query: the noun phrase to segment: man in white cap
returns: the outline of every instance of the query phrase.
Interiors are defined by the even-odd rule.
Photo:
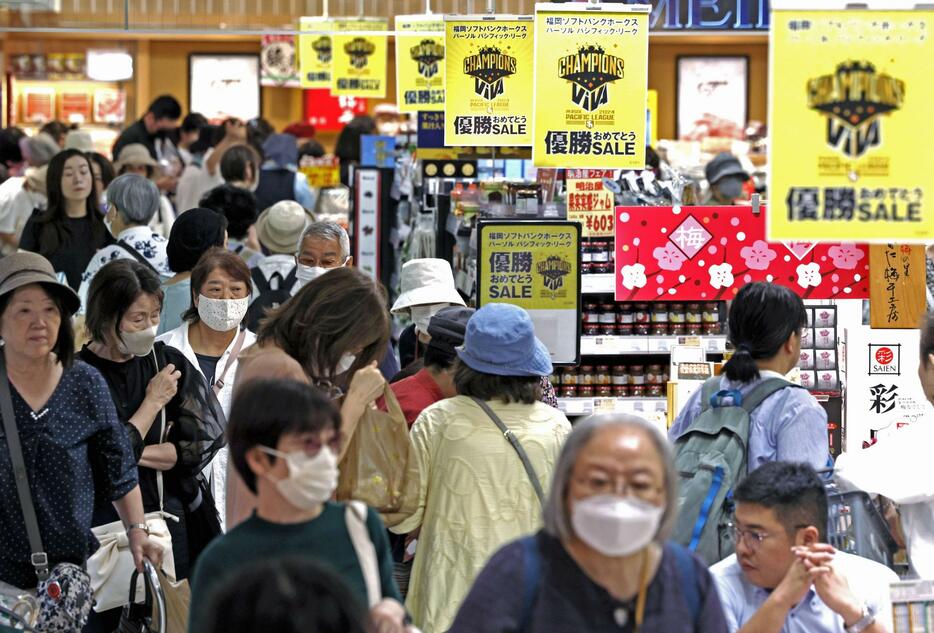
[[[399,340],[400,363],[403,368],[421,356],[431,337],[428,332],[429,320],[440,310],[451,305],[466,306],[456,288],[450,264],[446,260],[433,258],[411,259],[403,265],[401,273],[401,292],[392,307],[391,312],[395,315],[409,314],[413,324],[404,330]]]
[[[255,224],[256,234],[266,258],[250,270],[255,290],[254,299],[244,320],[249,330],[254,331],[267,310],[274,308],[288,300],[297,281],[296,272],[296,252],[302,235],[312,218],[299,203],[291,200],[283,200],[272,205],[261,214]]]

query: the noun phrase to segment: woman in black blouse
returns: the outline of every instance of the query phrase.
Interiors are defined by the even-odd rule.
[[[145,266],[134,260],[120,259],[106,264],[95,276],[88,293],[86,324],[91,340],[80,352],[80,358],[100,371],[107,383],[120,420],[124,423],[139,466],[139,477],[145,512],[160,510],[156,471],[162,471],[164,481],[163,510],[179,519],[166,521],[171,535],[176,578],[187,578],[195,558],[206,544],[200,523],[194,536],[191,516],[203,517],[205,511],[216,516],[213,500],[206,491],[201,472],[223,445],[225,421],[221,408],[199,373],[177,349],[154,342],[161,308],[162,294],[159,278]],[[95,525],[105,524],[114,520],[107,506],[98,503]],[[94,623],[109,617],[120,618],[118,610],[94,617]],[[161,411],[165,407],[166,431],[163,437]],[[219,524],[215,518],[213,533],[208,538],[221,533]],[[96,629],[103,631],[116,629],[115,625]]]
[[[38,253],[48,259],[56,272],[64,273],[69,286],[77,290],[80,284],[82,274],[93,256],[98,250],[114,241],[103,222],[98,206],[91,163],[88,157],[78,150],[66,150],[56,155],[48,165],[47,180],[48,205],[46,210],[38,212],[29,218],[24,228],[20,242],[20,249]]]

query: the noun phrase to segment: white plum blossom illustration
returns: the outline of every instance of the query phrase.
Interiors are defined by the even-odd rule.
[[[800,264],[796,270],[798,277],[797,284],[803,288],[816,287],[820,285],[822,278],[820,271],[820,267],[818,263],[811,263],[807,264]]]
[[[728,288],[734,284],[734,277],[732,273],[732,266],[728,263],[718,264],[712,265],[708,268],[710,276],[710,284],[715,288]]]
[[[624,265],[621,270],[623,286],[628,290],[632,290],[636,288],[643,288],[647,283],[644,264],[639,263],[631,265]]]

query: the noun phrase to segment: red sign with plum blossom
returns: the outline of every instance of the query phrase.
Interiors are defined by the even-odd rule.
[[[869,267],[868,246],[850,243],[766,242],[766,210],[763,206],[758,216],[747,206],[725,206],[721,207],[616,207],[616,301],[708,301],[732,299],[742,286],[753,281],[764,281],[787,286],[805,299],[869,298]]]

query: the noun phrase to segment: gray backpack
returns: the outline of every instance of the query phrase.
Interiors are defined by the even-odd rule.
[[[744,396],[737,390],[720,390],[721,377],[713,377],[704,383],[701,393],[701,413],[675,442],[675,466],[679,474],[678,511],[672,539],[698,554],[710,566],[734,553],[734,545],[728,528],[732,513],[732,491],[737,482],[745,475],[748,439],[750,424],[750,413],[768,397],[781,389],[797,386],[781,378],[768,378]]]

